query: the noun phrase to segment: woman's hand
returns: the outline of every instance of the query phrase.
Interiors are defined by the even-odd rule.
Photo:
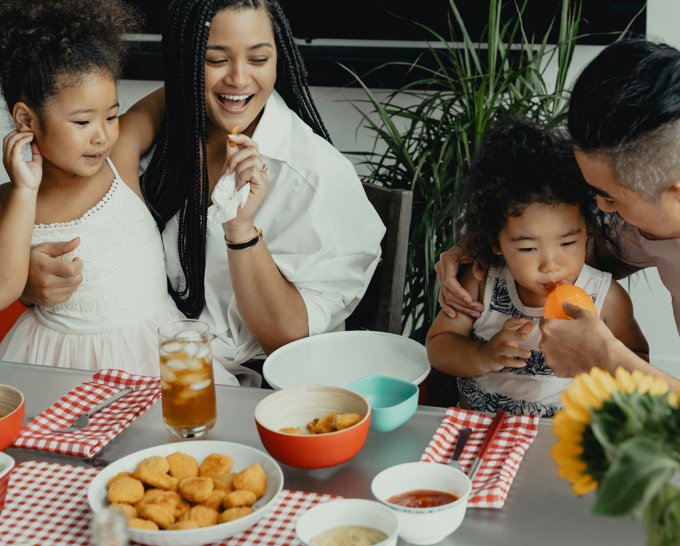
[[[265,165],[260,157],[257,145],[251,138],[243,134],[230,135],[226,145],[226,174],[233,173],[236,179],[237,190],[250,181],[250,191],[247,202],[243,208],[239,208],[235,218],[224,224],[225,235],[228,240],[234,242],[241,242],[251,239],[254,235],[253,220],[256,213],[262,204],[268,191],[269,183]]]
[[[457,276],[461,265],[472,262],[459,246],[455,245],[449,249],[443,252],[434,267],[441,286],[439,291],[438,300],[443,312],[452,319],[456,317],[458,312],[473,318],[479,318],[483,310],[482,303],[474,300],[467,290],[465,290],[459,282]],[[473,274],[476,279],[481,281],[485,278],[487,267],[478,262],[473,262]]]
[[[31,248],[28,279],[21,300],[26,304],[35,304],[45,307],[49,307],[65,302],[81,283],[83,279],[82,272],[83,262],[77,257],[68,262],[59,257],[75,250],[80,243],[80,238],[63,243],[44,243]]]
[[[39,188],[42,178],[42,157],[34,140],[34,134],[31,132],[21,132],[14,130],[6,136],[3,141],[3,163],[12,183],[15,188],[22,188],[35,191]],[[31,161],[25,161],[23,157],[23,149],[25,145],[30,143],[32,155]]]
[[[482,350],[482,365],[486,367],[489,372],[499,371],[506,367],[521,368],[526,366],[524,359],[531,357],[531,352],[520,347],[521,342],[525,340],[533,327],[532,323],[526,319],[522,318],[512,318],[505,321],[501,330],[492,337],[484,346]]]

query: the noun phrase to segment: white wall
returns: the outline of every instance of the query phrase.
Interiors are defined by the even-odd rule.
[[[644,275],[639,274],[621,284],[629,290],[634,303],[636,316],[650,343],[652,362],[672,373],[680,376],[680,338],[677,333],[671,309],[670,296],[661,283],[655,270],[647,270]],[[365,131],[358,130],[361,120],[351,102],[366,98],[360,89],[314,87],[311,92],[336,146],[343,151],[369,150],[373,143],[372,136]],[[648,0],[648,35],[680,48],[680,35],[677,31],[677,23],[680,19],[680,3],[676,0]],[[122,80],[119,86],[121,107],[124,111],[139,98],[159,86],[160,82]],[[594,46],[580,46],[576,49],[569,77],[571,82],[601,48]],[[0,133],[5,134],[9,129],[9,119],[5,117],[0,120]],[[0,165],[0,180],[8,180],[4,168]]]

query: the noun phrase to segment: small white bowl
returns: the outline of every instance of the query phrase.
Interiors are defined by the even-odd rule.
[[[330,529],[343,526],[359,526],[368,527],[379,530],[387,535],[387,538],[374,546],[395,546],[398,538],[399,521],[393,512],[381,504],[374,501],[362,499],[339,499],[315,506],[303,514],[299,519],[296,526],[296,533],[299,540],[306,546],[312,546],[310,540],[320,534]]]
[[[457,529],[463,521],[471,489],[471,482],[465,473],[450,465],[420,461],[402,464],[390,467],[379,473],[373,480],[371,486],[373,495],[396,514],[399,521],[399,537],[414,545],[428,545],[437,543]],[[455,502],[439,506],[428,508],[411,508],[393,504],[386,500],[393,496],[415,490],[433,490],[451,493],[459,497]]]

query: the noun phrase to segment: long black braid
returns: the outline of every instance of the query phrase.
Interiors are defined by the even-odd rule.
[[[179,259],[186,282],[176,290],[168,283],[168,288],[179,309],[188,317],[198,317],[205,304],[204,280],[206,257],[207,212],[209,200],[209,183],[207,165],[207,120],[204,95],[204,60],[209,28],[207,24],[219,10],[228,9],[265,9],[270,16],[277,45],[277,79],[275,87],[290,108],[320,136],[330,142],[330,137],[313,102],[306,79],[306,72],[287,20],[277,0],[173,0],[168,8],[162,42],[165,81],[166,113],[151,161],[141,180],[142,191],[160,230],[164,229],[169,219],[179,212],[178,249]]]

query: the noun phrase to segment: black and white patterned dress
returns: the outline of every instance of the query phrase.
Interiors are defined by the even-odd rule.
[[[482,376],[458,378],[458,386],[462,396],[472,410],[494,412],[503,409],[513,414],[539,415],[543,417],[552,417],[560,407],[559,395],[571,382],[571,378],[558,378],[551,371],[538,348],[541,334],[538,325],[543,315],[543,308],[528,307],[522,303],[517,292],[515,281],[506,267],[489,269],[484,292],[484,313],[473,325],[472,338],[488,340],[499,331],[509,318],[520,317],[530,320],[534,325],[522,347],[532,351],[523,368],[506,368],[499,372],[492,372]],[[591,296],[599,314],[611,283],[611,275],[585,265],[575,283]]]

